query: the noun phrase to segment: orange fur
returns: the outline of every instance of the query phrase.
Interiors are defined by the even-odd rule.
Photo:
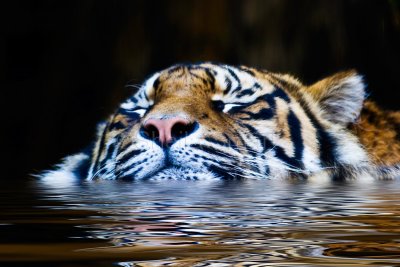
[[[394,178],[400,175],[400,112],[389,112],[381,110],[373,102],[365,101],[365,86],[362,76],[353,71],[340,72],[309,86],[304,85],[294,77],[241,66],[237,67],[210,63],[188,65],[177,65],[157,73],[150,77],[137,92],[123,103],[107,122],[102,124],[98,131],[98,139],[91,155],[85,154],[74,156],[58,170],[63,174],[79,169],[86,180],[104,179],[193,179],[198,180],[228,178],[276,179],[294,177],[304,178],[315,175],[330,177],[334,179],[348,179],[361,177]],[[184,122],[163,129],[155,126],[177,121]],[[169,141],[165,142],[164,136],[170,136]]]
[[[384,111],[381,109],[374,103],[370,101],[366,101],[364,104],[361,115],[357,122],[350,127],[353,132],[358,136],[361,143],[366,149],[375,163],[379,165],[384,165],[388,166],[400,163],[400,112],[396,112]]]

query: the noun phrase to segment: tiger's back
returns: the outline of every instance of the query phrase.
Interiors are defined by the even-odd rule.
[[[400,112],[387,111],[381,110],[373,101],[365,101],[361,114],[357,122],[351,125],[351,130],[358,136],[361,143],[368,152],[371,157],[371,160],[378,166],[385,167],[398,165],[400,161]]]

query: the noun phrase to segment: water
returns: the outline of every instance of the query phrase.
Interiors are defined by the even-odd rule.
[[[400,181],[391,181],[332,183],[317,183],[301,181],[218,181],[210,182],[188,181],[130,182],[102,181],[93,183],[48,185],[30,181],[4,184],[0,190],[0,266],[170,266],[385,266],[400,266]]]

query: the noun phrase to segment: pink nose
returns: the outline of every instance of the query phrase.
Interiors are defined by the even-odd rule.
[[[165,119],[149,119],[145,122],[143,126],[144,132],[148,137],[154,140],[158,140],[163,147],[170,144],[174,141],[179,139],[191,133],[193,129],[193,124],[191,124],[185,119],[181,117],[172,117]]]

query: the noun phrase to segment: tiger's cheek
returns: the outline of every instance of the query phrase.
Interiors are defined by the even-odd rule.
[[[303,109],[298,103],[294,102],[291,105],[291,109],[295,115],[301,123],[301,131],[302,141],[304,145],[303,160],[306,168],[312,171],[317,171],[320,167],[321,162],[320,157],[321,152],[320,149],[320,145],[318,142],[318,136],[316,126],[312,122]]]
[[[120,146],[120,150],[123,150],[133,144],[136,143],[140,142],[142,139],[140,136],[141,123],[139,122],[133,125],[130,125],[128,129],[126,130],[121,139]]]
[[[192,117],[193,115],[195,121],[199,123],[201,127],[205,129],[208,133],[216,131],[223,131],[227,127],[225,119],[219,113],[214,111],[209,107],[205,104],[200,108],[193,112],[192,113]]]
[[[291,135],[288,121],[289,109],[289,104],[285,101],[281,99],[277,99],[276,102],[276,116],[275,127],[274,131],[276,135],[274,137],[275,140],[271,140],[275,143],[284,148],[287,155],[293,156],[294,150],[294,146],[291,140]]]

